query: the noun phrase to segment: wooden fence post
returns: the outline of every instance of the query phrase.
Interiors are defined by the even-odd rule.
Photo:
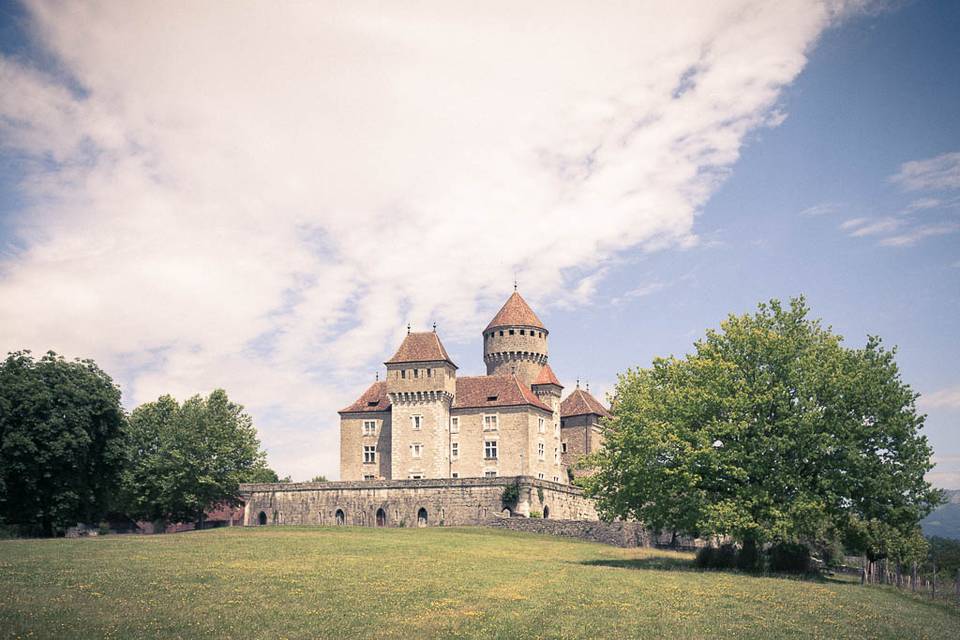
[[[911,569],[911,587],[914,594],[917,590],[917,563],[913,561]]]
[[[898,561],[896,564],[896,574],[895,585],[899,590],[902,586],[902,576],[901,563]]]
[[[937,569],[935,557],[932,561],[932,568],[933,572],[932,576],[931,589],[931,597],[936,599],[936,591]]]

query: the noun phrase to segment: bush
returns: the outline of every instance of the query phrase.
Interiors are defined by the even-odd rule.
[[[110,524],[106,521],[101,521],[99,524],[98,535],[106,535],[110,534]]]
[[[529,517],[532,518],[542,518],[542,513],[539,511],[530,511]]]
[[[796,573],[807,573],[811,571],[812,565],[810,551],[806,545],[798,543],[782,542],[774,545],[768,551],[771,570],[775,572]]]
[[[731,544],[725,544],[718,548],[712,547],[703,547],[698,552],[695,561],[696,566],[700,568],[715,569],[731,569],[737,567],[737,549]]]
[[[737,569],[744,572],[758,572],[763,570],[763,557],[759,548],[755,541],[747,539],[737,553],[736,564]]]
[[[515,483],[504,488],[502,496],[502,503],[504,507],[514,507],[517,503],[519,499],[519,485]]]
[[[540,503],[543,504],[544,500],[544,492],[542,488],[541,487],[537,487],[537,493]]]

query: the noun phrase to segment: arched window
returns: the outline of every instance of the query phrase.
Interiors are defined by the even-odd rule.
[[[379,508],[376,513],[376,527],[382,527],[386,526],[386,514],[384,508]]]
[[[426,527],[428,523],[428,516],[426,508],[420,508],[417,513],[417,521],[418,527]]]
[[[337,509],[335,515],[335,521],[337,526],[341,526],[345,524],[345,515],[342,509]]]
[[[549,518],[550,510],[548,506],[544,506],[543,511],[543,518],[545,519]]]
[[[265,512],[261,511],[258,516],[258,524],[262,526],[267,524],[267,516]]]

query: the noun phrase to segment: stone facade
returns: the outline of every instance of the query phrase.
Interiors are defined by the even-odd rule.
[[[565,455],[562,450],[564,407],[569,405],[577,418],[592,419],[595,427],[600,416],[588,412],[606,412],[602,405],[579,388],[561,403],[563,389],[548,363],[548,330],[516,291],[483,331],[483,353],[487,376],[460,377],[436,332],[408,333],[395,354],[386,363],[386,380],[376,382],[355,402],[341,411],[341,477],[344,481],[487,477],[528,475],[540,480],[568,483],[567,469],[579,456],[596,449],[600,430],[588,433],[582,448],[573,441],[579,436],[570,430],[567,438],[573,445]]]
[[[289,524],[318,525],[384,526],[390,527],[482,525],[493,516],[528,515],[532,512],[569,520],[598,520],[594,504],[579,489],[568,485],[523,477],[472,478],[277,484],[241,484],[244,501],[244,524],[248,526]],[[519,498],[516,503],[505,506],[503,500],[505,489],[518,486]]]

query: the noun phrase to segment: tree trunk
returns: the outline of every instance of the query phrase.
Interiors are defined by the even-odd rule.
[[[917,563],[913,561],[911,568],[911,588],[914,593],[917,591],[917,578],[918,580],[917,571]]]

